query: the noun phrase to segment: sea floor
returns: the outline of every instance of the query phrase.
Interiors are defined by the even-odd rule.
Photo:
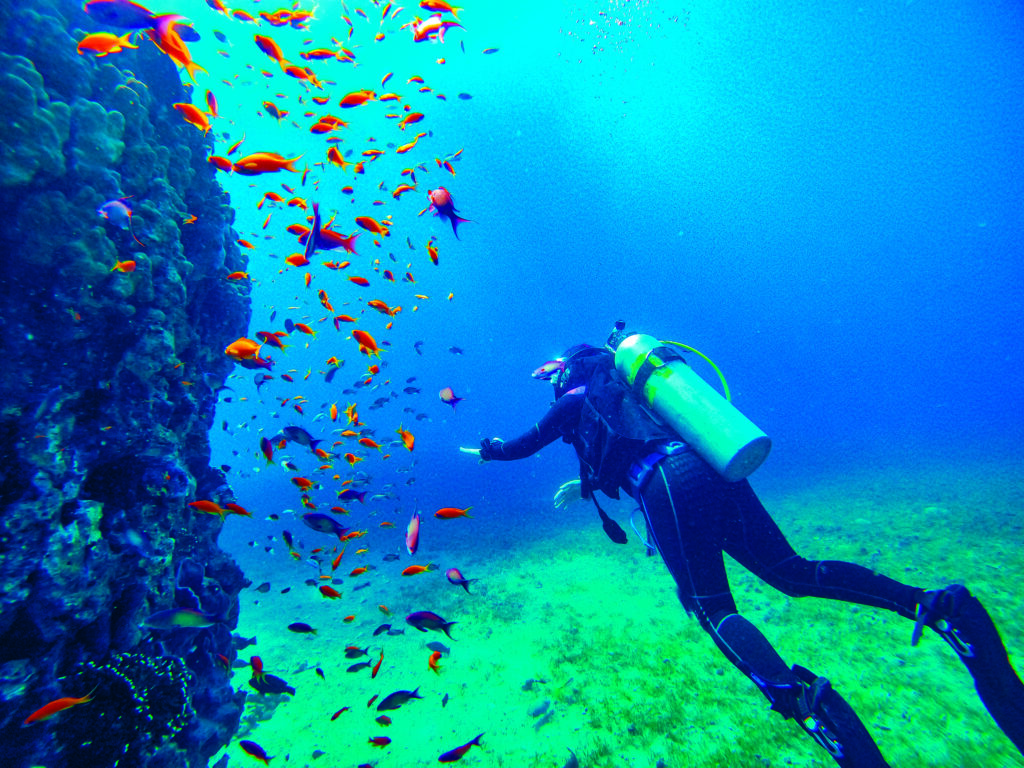
[[[835,763],[792,722],[783,721],[746,678],[733,668],[681,607],[660,558],[647,556],[635,535],[625,547],[607,540],[590,505],[583,504],[565,513],[552,513],[514,536],[483,535],[466,544],[457,564],[474,582],[468,593],[447,583],[441,570],[409,577],[390,576],[372,551],[360,556],[379,566],[360,578],[339,580],[343,598],[328,601],[306,584],[278,593],[295,564],[264,558],[246,572],[256,585],[267,579],[275,586],[267,593],[244,592],[238,634],[259,639],[239,656],[260,655],[266,670],[297,688],[296,696],[250,694],[238,739],[227,748],[230,765],[255,765],[236,741],[255,740],[273,759],[271,765],[334,767],[435,765],[441,754],[484,734],[460,761],[464,765],[562,768],[574,752],[583,768],[681,768],[685,766],[831,766]],[[984,465],[919,469],[914,476],[886,471],[822,480],[797,492],[766,492],[763,499],[798,552],[810,558],[851,560],[908,583],[929,588],[960,581],[979,595],[997,622],[1017,669],[1024,668],[1024,517],[1021,470]],[[1024,767],[1023,760],[980,704],[969,675],[946,645],[933,633],[911,648],[912,623],[885,611],[817,599],[794,600],[776,592],[730,561],[730,574],[739,609],[762,629],[786,660],[822,674],[854,706],[893,766]],[[403,620],[413,610],[433,610],[454,624],[451,641],[440,632],[419,633]],[[391,725],[378,725],[376,703],[395,690],[417,690],[422,697],[388,713]],[[429,641],[449,647],[438,674],[428,668]],[[295,620],[312,624],[317,635],[296,635],[285,628]],[[380,671],[345,671],[359,661],[377,662],[383,650]],[[371,634],[383,622],[405,630],[403,635]],[[345,659],[347,645],[368,648],[369,657]],[[358,557],[347,552],[338,573],[349,573]],[[613,508],[625,528],[630,507]],[[246,688],[249,669],[238,669],[237,684]],[[372,746],[371,737],[390,737],[386,747]]]

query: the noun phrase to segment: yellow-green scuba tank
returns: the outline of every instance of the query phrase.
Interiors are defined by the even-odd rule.
[[[662,342],[649,335],[626,332],[620,320],[608,341],[608,348],[614,352],[615,367],[639,399],[678,433],[685,441],[727,481],[734,482],[745,478],[760,466],[770,451],[771,439],[689,367],[678,352],[666,345],[675,342]],[[689,349],[702,357],[697,350]]]

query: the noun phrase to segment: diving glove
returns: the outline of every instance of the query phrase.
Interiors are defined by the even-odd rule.
[[[502,456],[503,441],[499,438],[494,438],[482,439],[479,453],[481,461],[490,461]]]

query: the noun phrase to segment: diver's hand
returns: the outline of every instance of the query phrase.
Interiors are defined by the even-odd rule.
[[[479,448],[459,447],[459,451],[468,454],[476,455],[475,456],[479,457],[481,452]]]
[[[581,489],[581,481],[577,479],[563,483],[559,488],[554,497],[554,507],[557,509],[563,509],[575,502],[582,500]]]
[[[489,461],[494,459],[502,454],[503,440],[497,437],[484,439],[481,442],[481,447],[478,452],[482,461]]]

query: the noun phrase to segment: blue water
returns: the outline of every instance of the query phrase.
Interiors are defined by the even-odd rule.
[[[304,45],[354,44],[359,65],[311,62],[333,99],[322,111],[353,120],[341,146],[356,149],[409,140],[417,128],[433,132],[405,157],[388,152],[361,177],[315,166],[297,193],[339,215],[339,231],[354,232],[351,216],[392,214],[394,234],[376,249],[365,233],[346,273],[328,272],[315,261],[311,288],[302,287],[302,269],[279,274],[284,256],[301,249],[283,227],[303,220],[296,207],[277,211],[266,231],[256,204],[264,191],[298,184],[297,174],[223,178],[238,213],[238,233],[257,245],[248,268],[255,281],[253,327],[238,334],[281,329],[283,318],[324,319],[314,291],[324,287],[335,305],[376,298],[404,306],[387,332],[384,318],[367,309],[358,326],[392,343],[381,356],[389,383],[367,396],[340,393],[363,375],[368,361],[326,321],[306,351],[295,334],[273,373],[297,369],[297,383],[270,382],[258,402],[248,372],[231,381],[235,396],[217,412],[229,429],[214,431],[215,463],[228,463],[240,500],[264,512],[296,507],[297,494],[284,471],[262,469],[257,440],[292,422],[326,438],[339,424],[312,420],[325,404],[359,402],[363,422],[388,438],[401,422],[417,436],[414,472],[400,446],[386,462],[371,451],[357,468],[372,475],[371,488],[397,481],[403,508],[477,504],[541,506],[576,469],[571,449],[558,444],[517,465],[480,467],[457,449],[491,435],[514,436],[539,419],[552,398],[549,386],[530,380],[529,371],[576,342],[602,343],[614,322],[701,348],[725,371],[736,404],[774,439],[773,453],[754,481],[786,485],[875,465],[898,471],[963,453],[1014,457],[1023,434],[1021,363],[1024,103],[1024,13],[1018,3],[729,4],[640,2],[531,8],[469,6],[444,43],[415,44],[391,22],[385,41],[370,41],[379,14],[369,4],[349,43],[336,7],[323,5],[309,31],[257,29],[197,6],[195,58],[211,72],[198,85],[215,91],[225,117],[214,123],[219,155],[245,131],[245,151],[305,153],[299,164],[323,162],[327,144],[307,132],[301,84],[278,73],[267,79],[245,65],[275,73],[277,66],[251,43],[253,33],[272,34],[292,60]],[[375,88],[388,70],[395,73],[388,86],[428,117],[402,134],[379,103],[339,111],[336,99],[350,89]],[[468,222],[457,241],[447,225],[427,214],[424,190],[444,184]],[[388,193],[411,162],[426,162],[416,191],[393,203]],[[377,257],[399,277],[410,262],[417,284],[386,283],[369,270]],[[259,105],[268,98],[298,117],[299,127],[267,118]],[[332,386],[321,381],[330,354],[347,359]],[[454,177],[438,169],[432,158],[461,150]],[[465,399],[454,412],[436,396],[445,385]],[[278,401],[297,394],[308,398],[303,417]],[[414,93],[413,73],[448,99]],[[431,266],[422,247],[435,235],[441,264]],[[343,278],[352,273],[372,277],[370,289],[356,289]],[[394,390],[400,396],[373,412],[368,403]],[[221,46],[206,32],[222,29],[234,47]],[[411,375],[422,394],[401,393]],[[313,496],[329,506],[333,489]]]

